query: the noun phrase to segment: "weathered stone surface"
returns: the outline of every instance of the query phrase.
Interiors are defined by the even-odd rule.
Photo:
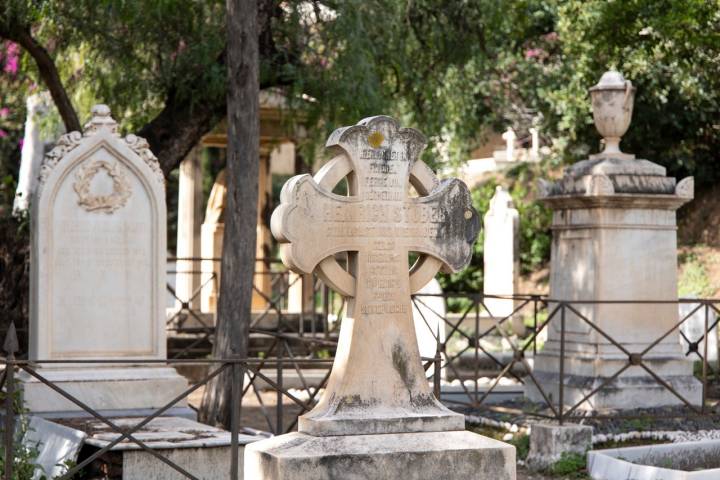
[[[164,359],[166,352],[165,317],[166,217],[164,179],[158,163],[144,139],[131,135],[122,138],[107,106],[95,105],[84,133],[72,132],[61,137],[41,166],[39,183],[32,202],[32,251],[29,358],[33,360],[132,359]],[[182,390],[187,383],[170,369],[161,366],[156,373],[128,366],[103,367],[74,364],[41,365],[40,372],[72,391],[81,395],[79,399],[94,408],[104,409],[120,403],[129,408],[141,409],[163,403]],[[24,392],[25,403],[39,409],[35,413],[80,408],[58,399],[57,395],[27,375],[19,378],[28,387]],[[148,389],[147,376],[164,378],[162,383]],[[122,386],[126,393],[118,395],[117,389]]]
[[[327,146],[337,155],[313,177],[301,174],[289,180],[281,192],[281,204],[272,215],[272,232],[282,244],[281,251],[284,263],[298,273],[317,272],[336,290],[348,298],[347,314],[343,320],[334,367],[325,393],[315,409],[299,419],[299,431],[319,435],[337,435],[450,430],[463,429],[463,417],[449,411],[433,397],[421,366],[413,324],[410,294],[425,285],[443,265],[450,272],[464,267],[470,259],[479,224],[467,187],[458,180],[438,181],[432,171],[417,158],[425,146],[425,138],[418,131],[399,127],[396,121],[386,116],[366,118],[357,125],[336,130],[328,139]],[[339,252],[349,252],[351,274],[343,270],[333,257]],[[330,192],[348,174],[350,196],[341,196]],[[423,254],[411,273],[407,273],[409,251]],[[412,198],[407,194],[411,184],[421,196]]]
[[[592,427],[588,426],[569,424],[562,425],[542,423],[531,424],[530,443],[530,452],[526,461],[529,467],[536,469],[545,469],[561,459],[562,453],[578,453],[584,455],[592,446]]]
[[[230,479],[231,449],[228,445],[223,447],[197,448],[181,448],[169,450],[161,449],[157,452],[187,471],[200,480]],[[122,458],[123,480],[186,480],[188,477],[169,466],[149,453],[139,450],[127,450],[122,452]],[[239,471],[242,472],[245,446],[240,446],[238,450],[239,460]],[[238,476],[238,480],[244,479],[241,472]]]
[[[246,447],[245,479],[263,479],[292,480],[304,479],[323,480],[394,480],[398,479],[417,480],[465,480],[471,478],[499,480],[515,480],[515,449],[510,445],[466,431],[438,432],[328,437],[316,437],[300,433],[294,433],[257,442]]]

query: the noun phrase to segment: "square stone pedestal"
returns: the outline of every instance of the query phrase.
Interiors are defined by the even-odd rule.
[[[563,453],[575,453],[583,455],[592,448],[592,440],[593,428],[589,426],[572,424],[563,425],[542,423],[531,424],[530,443],[530,451],[526,462],[529,467],[535,470],[543,470],[551,466],[562,458]]]
[[[501,480],[515,480],[515,447],[468,431],[433,432],[315,437],[301,433],[293,433],[257,442],[247,446],[245,452],[244,479],[283,480],[386,480],[437,480],[466,480],[471,478]]]
[[[154,410],[164,406],[187,388],[187,380],[170,367],[118,367],[98,366],[94,368],[38,368],[37,372],[56,386],[104,415],[148,415]],[[91,415],[34,377],[23,371],[18,376],[24,407],[34,414],[48,418],[87,416]],[[195,412],[187,406],[184,398],[165,414],[195,418]]]
[[[701,403],[702,384],[693,377],[693,359],[686,357],[679,344],[677,293],[677,233],[676,210],[693,197],[693,179],[689,178],[677,183],[674,178],[666,177],[664,168],[647,161],[617,158],[598,158],[580,162],[566,170],[563,179],[552,185],[546,184],[543,202],[553,210],[550,280],[550,298],[567,303],[556,312],[547,328],[548,339],[542,351],[535,356],[534,376],[555,405],[560,401],[560,382],[564,385],[563,404],[590,410],[647,408]],[[533,384],[526,393],[533,402],[545,400]],[[559,304],[552,300],[547,308],[554,311]]]

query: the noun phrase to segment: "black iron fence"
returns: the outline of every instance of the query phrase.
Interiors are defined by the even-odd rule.
[[[433,337],[435,355],[421,358],[435,394],[449,406],[478,414],[515,413],[563,422],[574,421],[591,413],[595,419],[603,419],[603,413],[586,409],[589,400],[611,387],[631,369],[639,370],[684,408],[669,412],[644,412],[642,416],[663,415],[716,415],[720,380],[720,351],[715,362],[709,362],[710,348],[718,349],[717,334],[720,299],[683,299],[676,301],[623,300],[591,301],[553,299],[543,295],[520,295],[504,296],[446,292],[441,294],[421,293],[412,296],[417,326]],[[178,299],[179,309],[168,316],[168,333],[190,335],[190,342],[177,351],[174,358],[142,364],[166,364],[177,368],[202,367],[203,373],[181,394],[130,427],[123,427],[47,379],[39,367],[56,363],[108,364],[139,363],[135,361],[100,360],[37,360],[31,362],[20,358],[14,327],[6,333],[4,347],[6,354],[0,385],[5,389],[4,459],[13,459],[17,441],[14,424],[23,411],[15,393],[17,372],[24,371],[92,417],[100,421],[119,436],[70,469],[62,478],[69,478],[121,442],[130,442],[188,478],[197,477],[136,437],[137,432],[226,370],[232,371],[231,425],[230,431],[232,463],[228,467],[229,478],[238,478],[238,435],[250,424],[244,413],[251,399],[268,432],[278,435],[295,429],[298,416],[312,409],[329,378],[345,301],[312,276],[311,304],[298,312],[288,312],[287,292],[297,281],[307,281],[307,277],[290,280],[287,270],[264,269],[272,278],[270,290],[255,289],[265,305],[253,315],[250,332],[255,345],[250,358],[208,359],[209,350],[197,350],[196,346],[213,342],[214,323],[193,305],[193,298]],[[578,352],[569,350],[579,333],[594,337],[615,354],[614,370],[572,400],[566,395],[573,373],[566,370]],[[600,324],[594,307],[615,307],[617,316],[623,314],[622,309],[633,305],[635,312],[650,312],[647,318],[673,318],[654,338],[644,338],[632,345]],[[686,359],[695,363],[695,375],[702,388],[700,398],[689,398],[660,372],[654,359],[655,349],[669,342],[678,342]],[[538,402],[494,402],[493,398],[508,382],[519,390],[534,389]],[[552,381],[539,377],[536,360],[551,353],[559,360]],[[4,479],[13,479],[12,462],[5,461]],[[702,319],[699,330],[684,327],[699,315]],[[687,313],[671,317],[685,303]],[[188,271],[183,274],[201,275],[209,272]],[[307,379],[309,370],[321,374]],[[503,313],[494,315],[500,301]],[[198,297],[203,285],[191,294]],[[168,290],[177,298],[174,288]]]

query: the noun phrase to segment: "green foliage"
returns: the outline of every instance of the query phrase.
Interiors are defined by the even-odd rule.
[[[678,293],[680,297],[694,297],[703,298],[712,296],[714,291],[704,266],[696,254],[692,252],[688,252],[678,256],[678,261],[680,265],[680,272],[678,280]]]
[[[550,474],[561,476],[567,476],[570,478],[587,478],[586,465],[586,455],[574,452],[563,452],[560,459],[548,468]]]
[[[516,456],[518,460],[525,460],[529,454],[530,444],[530,437],[526,434],[521,434],[519,433],[514,435],[512,439],[508,443],[516,447]]]

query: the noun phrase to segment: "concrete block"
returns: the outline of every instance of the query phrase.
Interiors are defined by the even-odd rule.
[[[572,452],[584,455],[592,446],[592,427],[588,426],[569,424],[562,425],[545,423],[531,424],[530,445],[530,451],[527,460],[527,465],[532,469],[538,470],[545,469],[561,459],[562,454],[566,452]]]

